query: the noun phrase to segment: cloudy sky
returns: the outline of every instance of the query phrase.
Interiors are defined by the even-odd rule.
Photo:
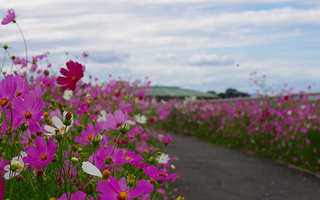
[[[169,0],[90,0],[1,0],[0,11],[0,19],[6,15],[8,9],[13,8],[17,16],[17,21],[23,32],[28,44],[28,55],[35,55],[50,51],[50,60],[58,70],[58,63],[64,62],[68,59],[74,59],[84,62],[90,74],[102,81],[107,80],[110,73],[115,78],[134,80],[148,76],[154,85],[162,85],[175,86],[203,91],[213,90],[221,92],[230,87],[253,94],[257,88],[251,86],[250,73],[257,71],[260,77],[265,74],[267,84],[275,89],[284,88],[284,84],[295,88],[295,91],[306,90],[310,84],[312,93],[320,90],[320,0],[314,0]],[[9,44],[11,54],[24,56],[24,46],[17,26],[11,24],[4,26],[0,26],[0,44]],[[84,51],[89,53],[88,59],[84,60],[81,55]],[[0,60],[2,63],[4,52],[0,53]],[[68,58],[65,53],[69,52]]]

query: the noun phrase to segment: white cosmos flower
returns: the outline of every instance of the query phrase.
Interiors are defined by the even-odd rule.
[[[100,115],[98,117],[97,122],[106,121],[106,116],[107,114],[105,110],[101,110],[100,113]]]
[[[70,100],[73,95],[73,91],[69,90],[65,90],[64,92],[63,99],[67,100],[66,101]]]
[[[54,135],[58,132],[59,132],[63,135],[64,133],[68,132],[69,128],[70,129],[73,122],[73,118],[72,121],[71,125],[66,127],[63,123],[58,117],[54,116],[52,119],[52,121],[54,125],[57,128],[52,127],[48,125],[46,125],[45,124],[44,129],[49,132],[44,134],[52,136],[53,135]]]
[[[85,173],[95,176],[100,177],[102,177],[102,174],[98,168],[89,162],[83,162],[82,164],[82,168]]]
[[[134,115],[134,120],[141,124],[145,124],[147,119],[144,115]]]
[[[163,164],[167,164],[168,163],[170,159],[168,154],[162,153],[160,157],[158,157],[158,163]]]
[[[20,174],[20,172],[24,169],[24,165],[23,158],[27,156],[28,156],[26,152],[21,151],[19,156],[13,157],[9,165],[6,165],[4,168],[6,172],[4,175],[4,177],[7,181],[8,180]],[[15,172],[11,171],[11,169],[10,165],[21,166]]]

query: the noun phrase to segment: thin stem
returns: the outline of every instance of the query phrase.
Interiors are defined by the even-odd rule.
[[[158,187],[155,193],[155,194],[151,200],[155,200],[154,199],[157,195],[159,187]]]
[[[5,75],[3,74],[3,70],[5,62],[6,56],[7,51],[5,50],[4,58],[3,63],[1,68],[1,72],[3,75],[5,79]]]
[[[19,25],[17,24],[19,23],[15,23],[18,27],[24,41],[25,46],[26,58],[26,62],[27,60],[28,61],[27,46],[27,44],[21,29]],[[27,79],[27,73],[28,67],[27,69],[28,62],[27,61],[26,67],[26,75],[25,79]]]

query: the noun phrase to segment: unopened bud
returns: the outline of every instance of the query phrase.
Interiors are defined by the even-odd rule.
[[[4,49],[8,49],[8,45],[5,43],[3,46]]]
[[[74,157],[72,157],[71,160],[72,164],[76,165],[74,164],[78,163],[78,158]]]
[[[77,126],[77,130],[78,132],[82,132],[84,128],[82,124],[81,124]]]
[[[27,122],[23,122],[21,125],[21,127],[22,131],[26,131],[27,130],[29,126]]]
[[[93,193],[94,191],[94,185],[92,183],[88,183],[85,187],[84,189],[85,193],[89,195]]]
[[[19,161],[15,161],[10,164],[10,169],[11,171],[15,171],[22,168],[21,163]]]
[[[122,134],[126,134],[129,130],[130,131],[131,128],[130,125],[125,123],[126,124],[124,124],[120,127],[120,131]]]
[[[133,186],[135,182],[135,176],[133,174],[129,174],[127,177],[127,183],[129,186]]]
[[[183,196],[178,195],[180,196],[175,199],[176,200],[185,200],[184,196],[182,195]]]
[[[100,142],[101,141],[99,136],[97,136],[93,138],[92,141],[92,142],[94,146],[99,146]]]
[[[108,171],[107,169],[103,171],[102,176],[102,180],[108,180],[111,174],[109,170]]]

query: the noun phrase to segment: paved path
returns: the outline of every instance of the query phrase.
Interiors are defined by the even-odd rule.
[[[181,159],[176,164],[176,170],[181,176],[171,185],[176,188],[185,195],[186,200],[282,200],[320,200],[320,179],[311,175],[303,173],[293,169],[288,169],[287,167],[268,160],[255,157],[246,153],[228,149],[219,146],[215,146],[204,141],[189,137],[171,134],[172,138],[172,143],[167,147],[166,152],[171,156],[176,156]]]

